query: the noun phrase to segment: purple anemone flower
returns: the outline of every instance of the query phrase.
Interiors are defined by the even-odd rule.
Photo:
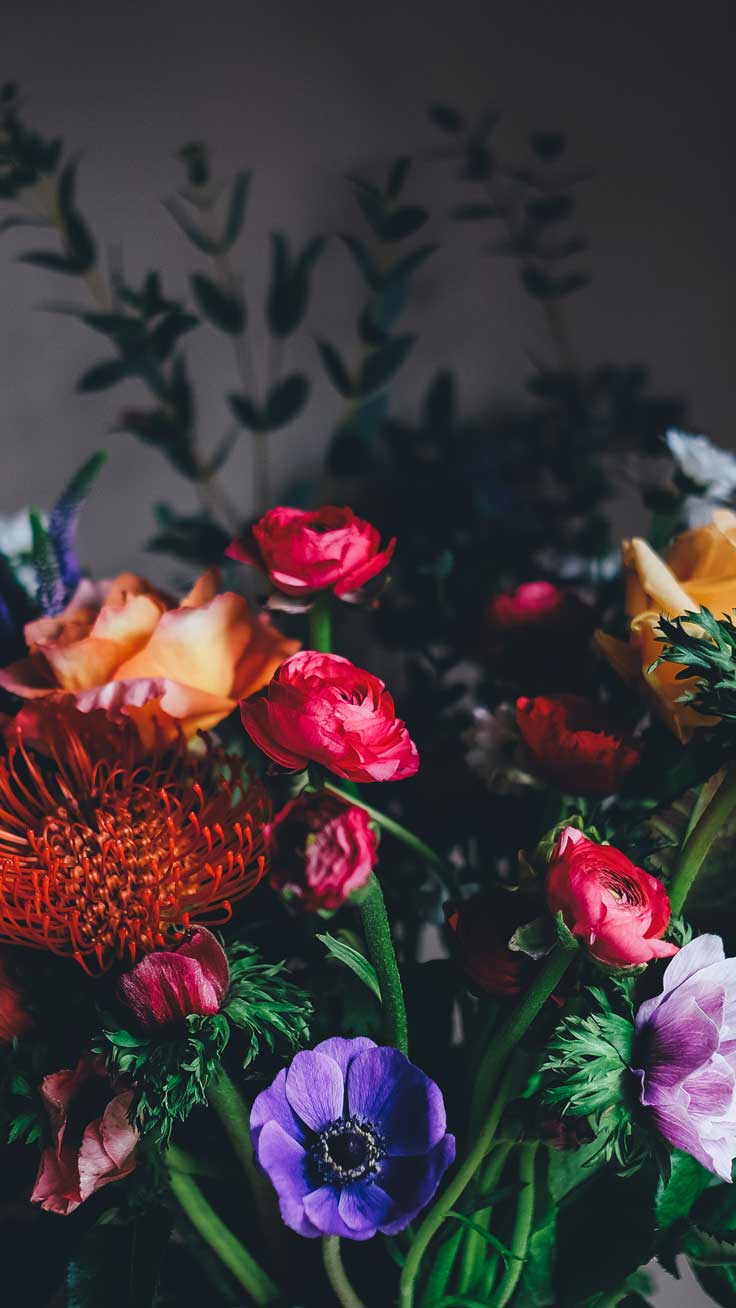
[[[395,1048],[377,1046],[368,1038],[347,1039],[335,1037],[319,1043],[314,1050],[297,1053],[288,1069],[281,1069],[270,1087],[257,1096],[251,1114],[251,1129],[256,1157],[278,1193],[283,1221],[302,1236],[335,1235],[354,1240],[370,1239],[378,1231],[391,1236],[404,1228],[429,1201],[455,1155],[455,1138],[447,1133],[445,1108],[440,1088]]]
[[[726,959],[720,936],[702,935],[684,946],[665,968],[662,994],[642,1003],[636,1016],[638,1066],[632,1070],[641,1078],[641,1103],[648,1109],[659,1132],[671,1145],[695,1157],[704,1167],[729,1182],[736,1150],[736,959]]]

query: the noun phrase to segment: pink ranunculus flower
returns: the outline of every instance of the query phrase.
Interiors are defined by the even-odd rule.
[[[487,617],[493,625],[502,628],[524,627],[553,622],[561,618],[568,601],[568,593],[549,581],[534,581],[520,584],[512,594],[500,593],[490,601],[487,610]]]
[[[25,1006],[22,994],[9,973],[3,959],[0,954],[0,1044],[9,1043],[24,1033],[32,1024],[32,1019]]]
[[[107,1075],[102,1058],[91,1054],[84,1054],[74,1069],[64,1069],[46,1076],[39,1089],[50,1121],[54,1143],[44,1150],[31,1198],[47,1211],[67,1216],[99,1189],[130,1174],[135,1168],[138,1133],[127,1118],[133,1095],[132,1089],[116,1092]]]
[[[550,912],[561,913],[566,926],[583,944],[591,956],[602,964],[615,968],[625,968],[643,964],[654,958],[671,956],[678,952],[678,946],[662,939],[670,918],[670,904],[665,888],[659,880],[634,864],[618,849],[592,841],[575,828],[566,827],[561,834],[552,856],[546,878],[546,897]]]
[[[387,567],[395,548],[395,538],[382,550],[379,533],[370,523],[358,518],[349,507],[325,506],[315,511],[307,511],[281,506],[269,510],[253,527],[245,541],[233,541],[226,552],[229,557],[262,568],[277,589],[293,597],[305,597],[330,588],[339,599],[351,596]]]
[[[191,931],[181,945],[174,950],[160,950],[143,957],[131,971],[122,976],[119,987],[123,1001],[132,1009],[145,1029],[151,1029],[175,1025],[192,1013],[203,1016],[215,1014],[219,1011],[229,985],[229,965],[224,949],[208,929],[198,926]]]
[[[328,793],[301,796],[288,803],[275,817],[268,830],[268,842],[271,858],[270,884],[280,895],[296,901],[306,912],[336,911],[351,894],[366,884],[376,863],[377,853],[377,837],[366,812],[358,806],[348,805]]]
[[[339,776],[352,782],[397,781],[413,775],[419,767],[419,755],[404,722],[396,716],[393,700],[381,680],[342,657],[307,650],[290,657],[279,667],[264,695],[241,702],[241,717],[246,731],[256,745],[276,763],[290,770],[303,770],[313,761]]]

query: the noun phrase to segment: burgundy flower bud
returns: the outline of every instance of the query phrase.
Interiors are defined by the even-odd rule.
[[[195,927],[177,949],[159,951],[146,956],[119,981],[122,1000],[132,1009],[144,1028],[149,1029],[180,1023],[187,1015],[195,1014],[203,1016],[217,1014],[229,986],[229,969],[226,954],[212,933],[204,927]]]
[[[285,897],[297,901],[305,911],[333,911],[339,908],[352,893],[367,883],[378,856],[376,835],[364,810],[356,805],[348,805],[327,793],[315,795],[303,795],[288,803],[269,826],[269,842],[271,857],[270,881],[273,888]]]
[[[448,924],[455,936],[459,964],[471,982],[479,989],[496,997],[505,998],[519,995],[526,986],[535,967],[534,960],[523,952],[510,949],[508,943],[517,928],[538,915],[538,908],[522,893],[498,889],[488,892],[480,892],[456,905],[448,906],[447,916]]]

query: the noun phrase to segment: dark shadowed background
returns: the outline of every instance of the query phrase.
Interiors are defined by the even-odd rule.
[[[103,244],[123,250],[126,273],[136,283],[151,266],[164,267],[168,290],[185,295],[193,253],[159,202],[181,179],[173,149],[188,139],[206,140],[215,150],[218,169],[253,168],[254,182],[243,256],[247,293],[255,304],[267,281],[269,230],[279,226],[297,241],[343,229],[352,211],[344,175],[382,170],[397,153],[425,154],[437,141],[424,112],[429,100],[445,100],[475,112],[488,102],[505,110],[501,139],[520,148],[532,127],[568,131],[571,161],[595,165],[598,175],[580,191],[580,224],[591,240],[592,284],[569,302],[573,344],[582,364],[645,362],[657,391],[680,393],[690,405],[691,427],[733,445],[730,365],[734,279],[732,224],[734,129],[732,6],[727,0],[676,1],[528,0],[403,0],[402,4],[298,0],[120,3],[86,0],[60,4],[3,0],[0,81],[17,80],[29,98],[29,116],[47,134],[58,132],[82,154],[79,199]],[[29,236],[10,232],[0,240],[0,511],[51,503],[68,475],[93,449],[108,445],[112,458],[84,515],[81,557],[98,574],[132,566],[165,577],[171,564],[144,556],[154,502],[165,497],[187,510],[189,493],[156,452],[109,431],[122,404],[136,401],[135,385],[92,397],[76,395],[73,381],[101,353],[99,341],[72,320],[41,311],[44,304],[78,296],[77,288],[14,261]],[[532,355],[547,348],[538,306],[524,296],[510,264],[480,256],[478,232],[450,225],[445,216],[459,196],[443,193],[449,176],[428,165],[415,174],[415,193],[434,210],[433,233],[443,248],[419,276],[408,326],[422,336],[394,391],[396,407],[411,415],[436,367],[454,367],[468,412],[518,396]],[[358,281],[339,242],[333,241],[317,271],[310,318],[288,359],[317,378],[315,398],[303,417],[272,442],[277,485],[318,464],[341,404],[319,371],[312,337],[325,334],[339,344],[353,320]],[[202,432],[213,446],[227,424],[221,396],[236,384],[226,340],[205,330],[188,347],[200,388]],[[247,516],[252,504],[246,448],[232,460],[228,486]],[[695,1290],[667,1285],[661,1303],[700,1303]],[[256,353],[266,344],[256,327]]]

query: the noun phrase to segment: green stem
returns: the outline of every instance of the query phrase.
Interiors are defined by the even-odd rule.
[[[358,1297],[349,1280],[345,1271],[341,1255],[340,1238],[336,1236],[325,1236],[322,1241],[323,1262],[328,1280],[340,1305],[344,1308],[364,1308],[362,1300]]]
[[[436,1255],[426,1281],[421,1302],[421,1308],[436,1308],[437,1303],[443,1300],[465,1232],[461,1227],[448,1237],[439,1249]]]
[[[487,1245],[479,1231],[470,1229],[466,1231],[458,1287],[460,1293],[468,1293],[476,1284],[483,1262],[488,1260]],[[513,1140],[501,1141],[495,1146],[487,1164],[480,1183],[481,1192],[490,1195],[497,1185],[514,1144]],[[489,1230],[492,1206],[489,1204],[472,1215],[477,1224]]]
[[[279,1297],[278,1288],[245,1247],[225,1225],[203,1195],[199,1187],[192,1177],[179,1167],[177,1146],[170,1146],[166,1156],[171,1190],[191,1224],[202,1238],[216,1254],[259,1308],[277,1304]]]
[[[497,1091],[465,1159],[448,1185],[425,1216],[410,1249],[402,1272],[400,1292],[400,1308],[412,1308],[416,1281],[424,1252],[451,1209],[456,1205],[489,1151],[504,1110],[515,1089],[515,1067],[513,1061],[504,1069],[507,1060],[559,982],[577,950],[575,943],[560,942],[549,956],[533,982],[494,1039],[481,1065],[484,1093],[488,1095],[500,1079]]]
[[[688,895],[712,845],[721,832],[725,823],[736,807],[736,763],[726,769],[720,785],[683,843],[670,888],[670,903],[673,916],[681,913]]]
[[[376,971],[381,993],[385,1029],[388,1042],[404,1053],[408,1054],[408,1028],[402,986],[391,934],[390,926],[380,883],[373,872],[358,906],[369,956]]]
[[[362,808],[375,824],[413,850],[425,862],[432,866],[445,883],[448,879],[448,870],[442,858],[428,845],[408,829],[392,818],[368,804],[358,795],[350,794],[345,790],[327,781],[324,788],[349,804]]]
[[[330,653],[332,646],[332,636],[329,594],[322,593],[316,597],[309,612],[310,636],[311,649],[323,653]]]
[[[208,1085],[207,1094],[209,1104],[219,1118],[245,1176],[252,1196],[259,1223],[272,1258],[272,1266],[278,1267],[284,1255],[284,1230],[280,1217],[273,1188],[258,1168],[253,1151],[250,1132],[250,1115],[248,1106],[223,1066]]]
[[[495,1308],[506,1308],[516,1289],[526,1257],[532,1224],[535,1200],[535,1164],[538,1142],[534,1141],[521,1145],[519,1152],[519,1178],[522,1188],[518,1201],[516,1216],[510,1247],[514,1259],[509,1261],[493,1302]]]

